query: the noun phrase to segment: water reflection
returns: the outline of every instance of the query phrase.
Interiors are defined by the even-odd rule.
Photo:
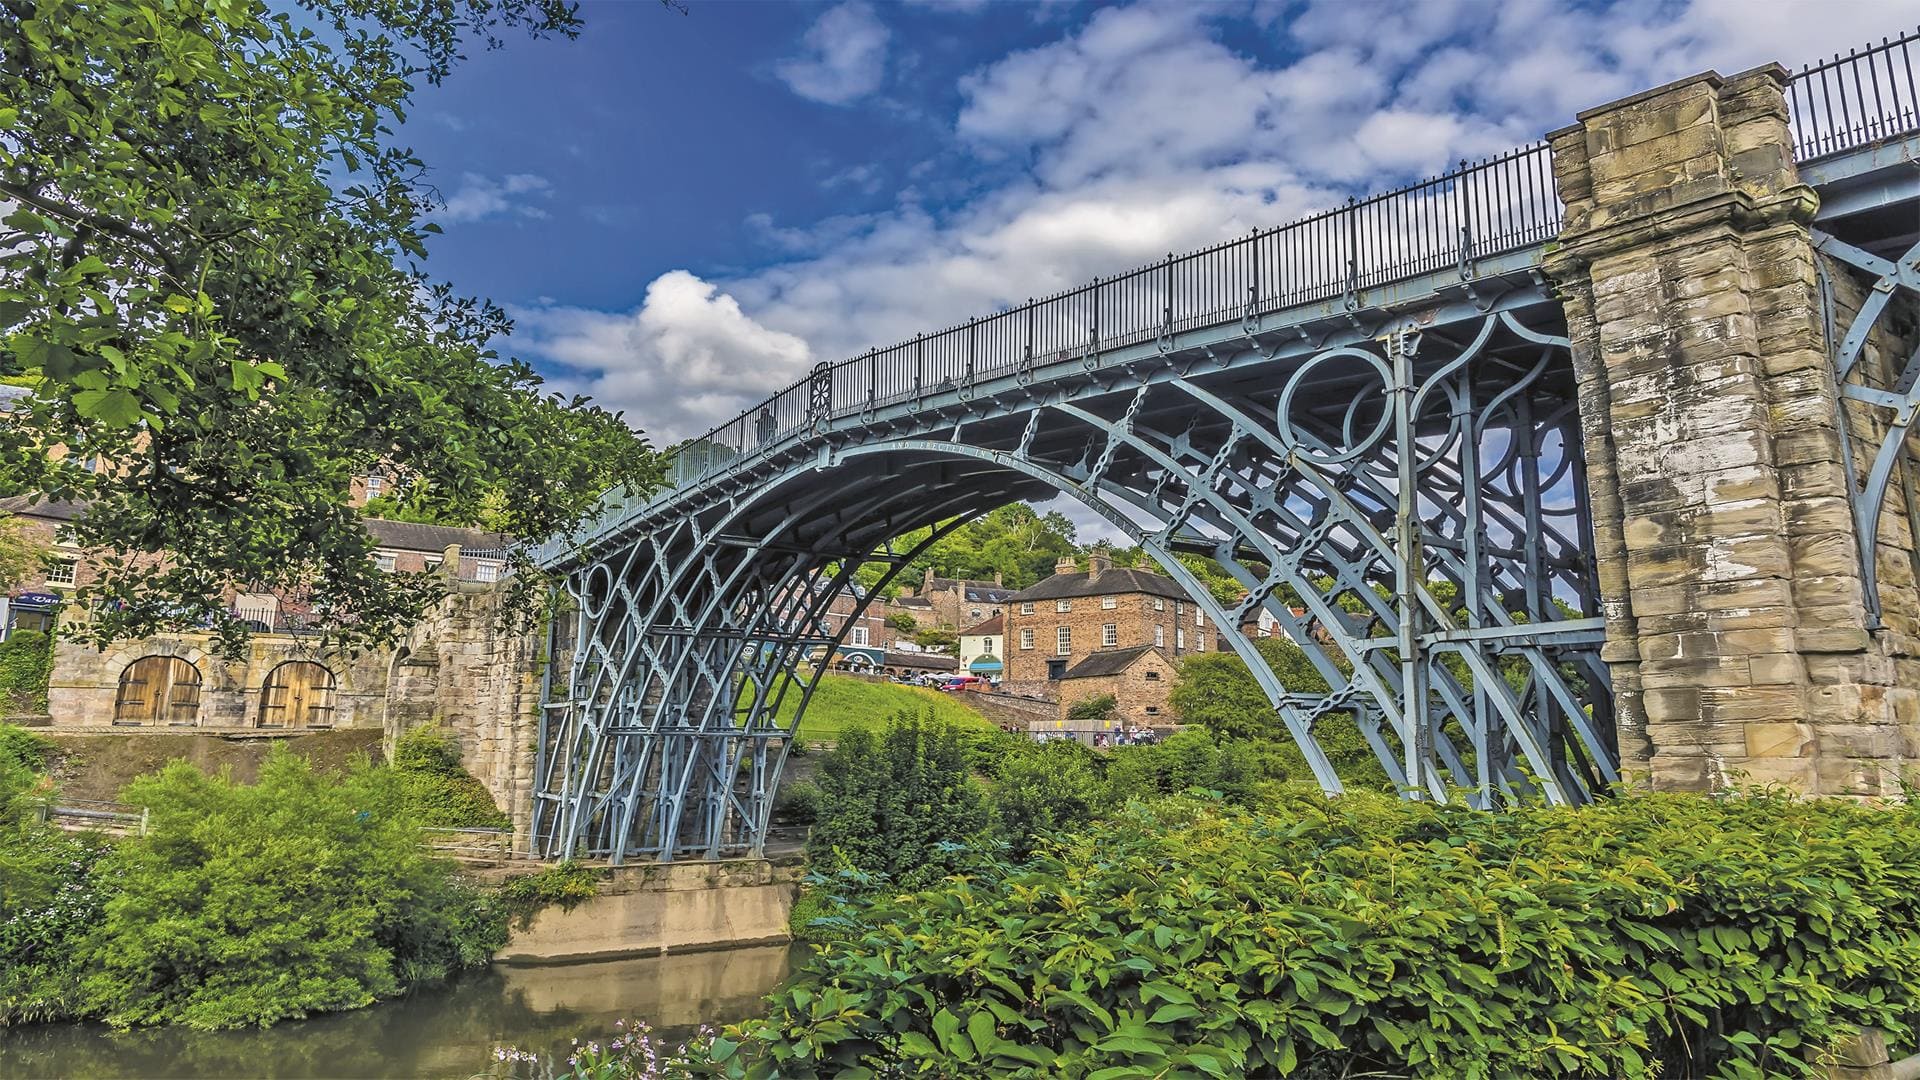
[[[496,1043],[552,1052],[568,1046],[572,1038],[604,1035],[618,1018],[641,1019],[670,1032],[683,1033],[701,1024],[735,1022],[758,1011],[759,1002],[788,972],[790,951],[785,945],[582,964],[536,967],[496,967],[463,978],[448,988],[352,1012],[281,1024],[269,1029],[209,1033],[170,1028],[121,1033],[93,1025],[49,1025],[0,1031],[0,1077],[168,1078],[466,1078],[485,1072]]]

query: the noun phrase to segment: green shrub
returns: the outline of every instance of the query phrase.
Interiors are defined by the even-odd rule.
[[[990,799],[996,830],[1015,858],[1026,858],[1044,838],[1066,829],[1086,826],[1102,804],[1103,782],[1096,765],[1096,755],[1076,740],[1057,740],[1044,743],[1027,742],[1008,751],[997,764]]]
[[[594,869],[571,861],[562,861],[533,873],[511,877],[493,893],[494,903],[512,924],[523,930],[530,926],[534,915],[546,907],[557,905],[566,911],[595,896],[604,874]]]
[[[0,763],[10,763],[36,773],[44,771],[53,749],[53,743],[45,737],[28,729],[12,724],[0,723]]]
[[[1112,694],[1103,694],[1085,698],[1073,703],[1069,708],[1066,717],[1069,721],[1088,722],[1101,722],[1110,720],[1117,706],[1117,697]]]
[[[811,825],[818,820],[825,797],[817,783],[803,782],[783,784],[775,799],[771,814],[775,820],[788,824]]]
[[[864,904],[856,936],[819,948],[772,1000],[771,1017],[740,1026],[712,1045],[707,1074],[809,1078],[874,1067],[889,1074],[1060,1077],[1303,1075],[1743,1077],[1823,1075],[1822,1052],[1863,1025],[1885,1029],[1895,1047],[1911,1047],[1920,1006],[1920,812],[1758,793],[1716,800],[1684,795],[1627,797],[1586,809],[1528,807],[1487,813],[1358,794],[1331,801],[1295,790],[1256,812],[1190,797],[1140,805],[1009,872],[953,879],[913,896],[878,893]]]
[[[113,877],[97,872],[105,847],[97,838],[73,836],[33,820],[14,818],[0,823],[0,1027],[72,1017],[80,1011],[80,981],[85,969],[79,958],[82,944],[100,918],[104,904],[115,885]]]
[[[906,885],[930,883],[966,864],[968,846],[982,837],[988,822],[985,800],[969,766],[956,728],[905,712],[897,716],[878,734],[860,727],[844,731],[835,750],[822,760],[817,781],[823,796],[807,849],[816,868],[849,869]]]
[[[483,784],[462,766],[458,746],[445,730],[419,726],[402,733],[396,740],[391,766],[401,780],[407,804],[421,826],[441,828],[509,828],[512,820],[501,810]]]
[[[52,638],[43,631],[22,629],[13,631],[0,645],[0,714],[37,714],[46,712],[48,688],[52,667]]]
[[[175,1022],[206,1029],[235,1027],[359,1006],[486,959],[505,941],[504,926],[475,892],[453,881],[447,864],[429,856],[396,772],[363,765],[341,775],[318,774],[306,760],[276,746],[264,762],[256,785],[242,785],[179,761],[128,786],[121,799],[150,810],[149,834],[122,840],[103,861],[103,873],[117,885],[80,953],[87,972],[80,985],[81,1011],[120,1026]]]

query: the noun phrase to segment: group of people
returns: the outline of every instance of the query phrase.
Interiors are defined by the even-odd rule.
[[[1117,726],[1110,732],[1095,732],[1091,739],[1091,746],[1096,749],[1133,745],[1150,745],[1158,742],[1158,736],[1150,729],[1130,730]],[[1043,731],[1033,733],[1035,740],[1041,742],[1060,740],[1078,740],[1078,734],[1068,731]]]

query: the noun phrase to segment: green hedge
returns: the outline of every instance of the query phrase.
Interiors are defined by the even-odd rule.
[[[1920,819],[1915,812],[1760,793],[1718,800],[1676,795],[1629,797],[1586,809],[1526,808],[1494,813],[1411,804],[1371,794],[1334,799],[1288,791],[1257,811],[1187,797],[1133,807],[1014,870],[978,872],[917,894],[852,901],[843,915],[858,932],[818,950],[772,1000],[771,1016],[728,1033],[695,1072],[737,1076],[853,1075],[1085,1077],[1410,1074],[1430,1077],[1810,1075],[1821,1052],[1859,1026],[1883,1027],[1896,1047],[1911,1047],[1920,990]]]
[[[41,630],[14,630],[5,641],[0,641],[0,714],[37,714],[46,712],[48,690],[52,666],[52,644],[50,636]]]

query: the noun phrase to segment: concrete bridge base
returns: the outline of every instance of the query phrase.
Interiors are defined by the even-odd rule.
[[[518,930],[495,960],[508,964],[551,964],[784,943],[791,940],[790,915],[804,871],[798,860],[733,860],[614,866],[599,895],[568,910],[549,908],[537,913],[528,929]]]

